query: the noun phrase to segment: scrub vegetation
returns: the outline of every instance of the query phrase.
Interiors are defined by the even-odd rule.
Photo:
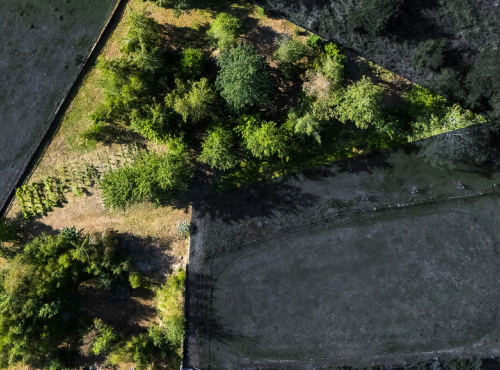
[[[59,124],[59,129],[28,181],[17,189],[16,201],[0,229],[4,262],[0,283],[5,310],[0,312],[0,349],[5,367],[18,364],[56,368],[94,363],[124,368],[179,368],[184,332],[183,302],[187,240],[197,230],[188,223],[191,203],[195,198],[217,190],[232,188],[334,161],[482,123],[485,119],[393,74],[283,20],[269,18],[262,9],[245,2],[217,1],[198,4],[188,1],[131,1],[113,34]],[[481,161],[486,158],[477,155],[477,136],[470,134],[456,146],[455,135],[422,151],[423,158],[440,158],[436,165]],[[357,27],[377,34],[378,28],[364,25],[369,16],[360,13]],[[22,271],[37,277],[29,287]],[[14,302],[12,293],[24,298]],[[15,326],[16,320],[31,324]]]

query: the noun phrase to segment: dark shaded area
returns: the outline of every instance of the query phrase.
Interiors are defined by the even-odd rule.
[[[271,217],[275,212],[290,213],[298,212],[301,208],[312,206],[317,199],[314,195],[304,192],[299,187],[277,182],[269,181],[246,186],[246,187],[216,194],[201,200],[196,201],[194,205],[202,217],[208,213],[212,219],[220,219],[227,223],[236,222],[247,217]]]
[[[286,19],[343,47],[393,72],[448,98],[477,113],[485,114],[489,119],[498,120],[500,116],[499,73],[498,52],[498,38],[500,34],[500,7],[498,2],[486,0],[471,1],[467,0],[404,0],[400,1],[384,0],[297,0],[292,2],[281,0],[258,0],[253,2],[265,8],[267,12]],[[440,39],[439,55],[428,52],[436,41]]]

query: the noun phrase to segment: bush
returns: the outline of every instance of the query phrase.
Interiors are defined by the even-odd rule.
[[[184,309],[184,296],[186,273],[184,270],[178,270],[176,273],[168,277],[166,283],[157,291],[156,300],[157,307],[161,321],[161,325],[165,331],[165,336],[168,342],[175,348],[177,353],[181,356],[182,350],[182,345],[184,337],[185,326]]]
[[[320,47],[321,39],[318,35],[314,34],[311,33],[308,37],[306,41],[307,46],[314,48],[318,48]]]
[[[218,48],[222,50],[226,50],[236,46],[238,40],[242,32],[242,27],[240,21],[235,17],[226,13],[220,13],[214,21],[212,21],[210,28],[206,34],[217,43]]]
[[[132,164],[104,174],[100,185],[103,193],[104,205],[108,208],[123,208],[132,203],[148,200],[161,204],[168,204],[173,200],[175,195],[186,188],[192,174],[192,169],[186,154],[178,154],[168,153],[164,154],[150,153],[141,153]]]
[[[192,48],[188,48],[183,50],[181,59],[180,63],[182,74],[186,80],[196,80],[202,77],[204,70],[206,62],[205,56],[201,50]]]
[[[439,70],[443,65],[445,61],[445,56],[447,45],[447,40],[443,39],[437,40],[428,40],[419,44],[418,48],[414,55],[413,54],[412,64],[418,68],[428,68],[434,70]]]
[[[266,14],[265,9],[261,8],[262,7],[257,7],[257,14],[260,16],[265,16]]]
[[[187,221],[180,221],[177,226],[177,230],[180,236],[184,238],[188,238],[191,234],[191,224]]]
[[[219,60],[220,71],[216,81],[216,86],[220,91],[222,97],[234,112],[241,113],[255,107],[259,107],[270,103],[272,100],[276,91],[276,84],[270,74],[266,59],[258,54],[253,46],[245,44],[241,44],[227,53],[223,53]]]
[[[391,17],[398,9],[403,0],[363,0],[360,7],[351,12],[348,19],[347,25],[350,32],[365,32],[372,36],[381,35],[385,29],[388,22]]]
[[[303,58],[308,55],[308,49],[305,45],[300,42],[289,37],[280,38],[278,42],[279,46],[273,55],[273,58],[278,61],[280,70],[286,78],[290,79],[294,77],[299,71],[301,67],[303,67],[300,63]]]
[[[232,151],[233,143],[233,137],[232,132],[221,125],[219,125],[209,131],[207,136],[202,145],[202,152],[198,159],[200,162],[208,164],[213,168],[224,170],[234,167],[237,162],[236,157]]]

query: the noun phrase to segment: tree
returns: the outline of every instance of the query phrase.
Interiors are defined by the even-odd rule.
[[[264,57],[260,56],[251,45],[243,44],[225,53],[223,53],[219,60],[220,71],[216,81],[216,87],[221,91],[220,93],[232,110],[239,113],[243,112],[253,107],[258,107],[270,103],[274,96],[276,89],[275,82],[269,73],[269,68]]]
[[[243,139],[244,147],[252,153],[255,157],[263,159],[276,155],[280,158],[285,158],[287,153],[286,147],[287,137],[283,131],[278,128],[276,123],[271,121],[268,122],[262,121],[256,116],[242,116],[240,119],[240,125],[237,129],[241,134]]]
[[[60,235],[43,235],[26,244],[13,258],[9,258],[7,265],[0,274],[0,367],[22,364],[28,366],[48,369],[51,364],[62,362],[61,353],[69,350],[66,345],[75,341],[75,328],[82,314],[78,310],[78,287],[85,282],[91,282],[95,286],[110,286],[114,284],[128,284],[127,273],[130,265],[118,251],[117,237],[112,233],[92,236],[83,234],[74,228],[64,228]]]
[[[182,126],[182,121],[179,115],[171,109],[160,103],[149,106],[145,105],[142,110],[136,109],[131,112],[130,123],[131,128],[148,139],[157,142],[165,142],[181,134]]]
[[[375,85],[365,76],[361,80],[352,85],[348,86],[344,98],[336,110],[339,120],[344,123],[348,121],[352,121],[360,128],[366,128],[371,124],[375,126],[383,125],[382,103],[383,95],[383,89]]]
[[[279,47],[273,55],[273,57],[279,64],[279,69],[287,79],[293,78],[298,72],[302,66],[300,62],[308,55],[309,51],[307,46],[296,40],[290,37],[281,37],[278,42]]]
[[[226,129],[221,125],[220,125],[209,131],[207,137],[202,145],[202,152],[199,158],[200,161],[209,165],[213,168],[224,170],[234,167],[236,164],[236,158],[231,149],[233,145],[233,140],[231,131]]]
[[[210,28],[207,32],[207,35],[215,41],[219,49],[226,50],[235,47],[242,32],[242,27],[240,21],[235,17],[226,13],[220,13],[215,20],[212,21]]]
[[[175,98],[174,110],[182,116],[185,123],[190,119],[195,123],[209,115],[211,105],[215,103],[216,97],[215,93],[212,89],[207,78],[202,78],[200,81],[192,83],[190,90],[181,98]]]
[[[389,20],[394,13],[396,13],[403,0],[363,0],[360,6],[355,9],[351,12],[347,21],[347,25],[350,32],[366,32],[372,36],[375,36],[383,33]]]
[[[451,165],[456,162],[480,162],[485,160],[492,149],[490,143],[490,133],[487,127],[476,124],[485,122],[484,118],[469,111],[465,111],[459,105],[455,105],[449,108],[444,118],[440,119],[433,115],[430,125],[422,129],[417,135],[410,138],[412,140],[425,138],[417,143],[420,149],[418,154],[433,165]]]
[[[128,27],[128,32],[122,44],[121,51],[125,53],[131,53],[140,51],[145,52],[149,52],[161,43],[161,27],[159,23],[147,13],[142,13],[130,12],[126,20],[126,23]]]
[[[133,163],[118,169],[110,171],[104,174],[100,185],[103,193],[104,205],[108,208],[123,208],[132,203],[148,200],[161,204],[167,204],[173,201],[175,194],[186,189],[192,174],[192,170],[188,156],[184,153],[178,153],[168,152],[164,154],[152,153],[140,153]]]

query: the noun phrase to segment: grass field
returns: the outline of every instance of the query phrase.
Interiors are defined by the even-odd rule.
[[[0,205],[4,202],[8,194],[17,181],[22,169],[50,123],[51,118],[64,95],[69,88],[116,4],[117,0],[90,0],[86,2],[46,0],[37,1],[27,0],[5,0],[0,8],[0,34],[9,35],[1,39],[2,58],[0,64],[0,129],[2,133],[0,141]]]
[[[284,366],[281,361],[296,361],[295,366],[299,364],[369,364],[373,357],[399,357],[404,360],[422,353],[448,351],[456,357],[468,353],[485,356],[497,351],[499,337],[497,283],[499,252],[497,226],[500,220],[498,199],[483,199],[465,204],[443,205],[437,208],[414,208],[347,218],[295,232],[255,244],[241,251],[213,259],[212,266],[214,284],[211,310],[222,339],[214,339],[210,351],[210,366],[228,368]]]
[[[412,145],[368,156],[345,160],[209,197],[193,205],[193,219],[197,232],[191,239],[188,316],[190,323],[186,365],[204,368],[312,368],[343,365],[395,364],[438,357],[443,358],[498,355],[497,292],[499,200],[497,188],[500,173],[492,167],[488,170],[463,166],[458,169],[433,168],[420,161]],[[458,189],[458,182],[466,186]]]

